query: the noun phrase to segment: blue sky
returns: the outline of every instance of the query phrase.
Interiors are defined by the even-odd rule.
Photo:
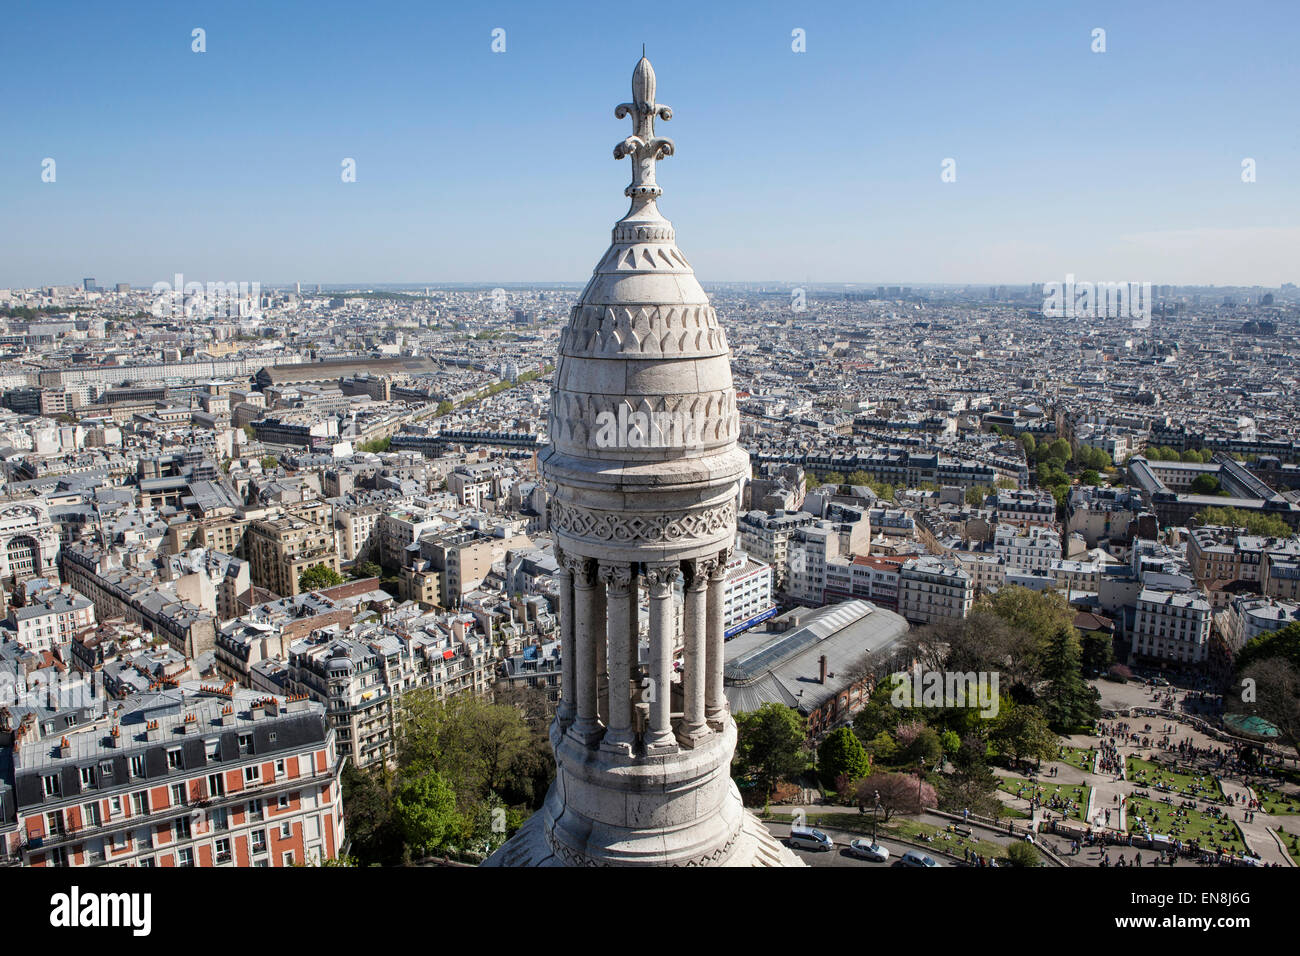
[[[1239,6],[1212,2],[801,3],[496,3],[374,2],[51,3],[10,5],[0,41],[0,287],[78,282],[82,276],[147,285],[181,272],[190,280],[332,283],[584,281],[608,242],[610,225],[625,212],[629,164],[611,157],[631,123],[614,119],[644,41],[674,119],[660,128],[679,152],[660,165],[661,206],[702,280],[884,283],[1053,281],[1070,273],[1092,280],[1271,285],[1300,280],[1300,3],[1284,0]],[[340,181],[343,158],[356,159],[357,182]],[[941,162],[956,159],[957,182],[941,183]],[[206,53],[191,52],[192,28],[206,30]],[[506,53],[491,52],[492,29],[506,29]],[[1106,53],[1091,52],[1093,28],[1106,29]],[[1257,182],[1241,182],[1241,161],[1255,159]],[[806,53],[791,52],[792,29],[806,31]],[[41,182],[43,158],[56,160],[56,182]]]

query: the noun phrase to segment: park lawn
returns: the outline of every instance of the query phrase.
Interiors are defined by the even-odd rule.
[[[1136,786],[1162,793],[1181,795],[1185,797],[1197,797],[1214,801],[1226,801],[1222,789],[1213,775],[1196,776],[1172,770],[1165,765],[1130,756],[1127,762],[1128,772],[1127,778]]]
[[[1020,799],[1029,800],[1037,793],[1040,800],[1040,805],[1056,814],[1063,811],[1047,806],[1053,797],[1060,795],[1062,799],[1075,801],[1079,804],[1067,813],[1067,818],[1084,821],[1090,795],[1091,788],[1086,785],[1072,785],[1067,783],[1055,784],[1040,780],[1036,785],[1020,777],[998,777],[998,789]]]
[[[1261,810],[1267,814],[1276,816],[1300,814],[1300,795],[1272,790],[1266,790],[1256,785],[1253,789],[1261,804]]]
[[[1063,763],[1087,772],[1092,772],[1095,764],[1096,750],[1089,748],[1065,747],[1063,746],[1055,762]]]
[[[1278,826],[1277,832],[1293,861],[1300,864],[1300,828],[1295,821],[1287,821]],[[1291,829],[1287,829],[1287,823],[1291,824]]]
[[[1201,810],[1186,810],[1183,816],[1176,816],[1178,808],[1138,797],[1130,797],[1127,802],[1127,825],[1129,832],[1142,833],[1144,829],[1138,818],[1149,825],[1151,834],[1164,834],[1185,842],[1196,842],[1202,850],[1213,851],[1220,848],[1229,853],[1244,854],[1248,852],[1240,830],[1234,821],[1217,819]],[[1160,820],[1154,819],[1157,812]]]

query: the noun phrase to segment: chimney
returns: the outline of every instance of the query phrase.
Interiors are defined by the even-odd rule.
[[[819,657],[819,683],[824,684],[826,683],[827,675],[827,659],[824,654]]]

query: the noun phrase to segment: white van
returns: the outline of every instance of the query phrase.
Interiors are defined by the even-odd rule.
[[[788,842],[790,846],[803,849],[816,850],[833,850],[834,842],[824,833],[817,829],[801,827],[792,827]]]

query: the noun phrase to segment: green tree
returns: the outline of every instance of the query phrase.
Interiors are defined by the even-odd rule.
[[[302,571],[299,577],[298,585],[301,592],[313,591],[338,585],[344,583],[344,578],[328,564],[318,563],[310,566]]]
[[[1029,867],[1037,867],[1041,865],[1041,856],[1038,850],[1032,845],[1026,842],[1015,842],[1008,845],[1006,856],[1012,867],[1022,868]]]
[[[362,866],[382,865],[394,866],[403,864],[405,848],[404,835],[393,817],[393,799],[389,788],[391,783],[388,773],[382,763],[373,768],[359,769],[349,760],[343,769],[341,777],[345,826],[352,848],[352,853]]]
[[[1279,516],[1242,511],[1229,507],[1210,507],[1197,514],[1194,521],[1199,525],[1217,525],[1244,528],[1252,535],[1287,538],[1294,533],[1290,526]]]
[[[1192,482],[1189,489],[1192,494],[1207,495],[1214,494],[1219,490],[1220,484],[1218,479],[1213,475],[1206,473],[1198,475]]]
[[[853,722],[853,730],[864,743],[870,741],[882,732],[889,733],[896,729],[906,713],[903,709],[894,706],[891,698],[894,688],[900,679],[891,674],[876,682],[868,699],[855,716]]]
[[[844,484],[844,477],[841,473],[835,472],[830,472],[823,476],[823,484],[837,488]]]
[[[1037,446],[1037,442],[1034,435],[1030,432],[1026,431],[1020,434],[1019,439],[1024,449],[1027,456],[1031,456],[1035,453]]]
[[[845,777],[852,783],[870,772],[870,759],[861,742],[849,727],[842,727],[835,730],[824,739],[818,749],[818,768],[823,784],[828,787],[834,787],[839,777]]]
[[[1013,627],[1026,631],[1034,637],[1043,648],[1056,632],[1063,628],[1072,628],[1075,613],[1062,595],[1055,591],[1035,591],[1016,584],[1000,589],[994,596],[982,598],[980,607],[987,609]]]
[[[889,732],[883,730],[878,733],[866,744],[866,748],[879,765],[893,765],[899,762],[900,749],[897,742]]]
[[[388,451],[391,445],[391,437],[385,437],[365,442],[357,446],[358,450],[362,452],[376,454],[382,453]]]
[[[279,467],[280,463],[277,457],[269,455],[260,459],[260,464],[263,471],[272,471]]]
[[[460,828],[461,819],[457,809],[456,793],[435,770],[420,768],[408,772],[398,789],[393,802],[393,816],[408,845],[417,852],[432,853],[443,847]]]
[[[1051,728],[1059,733],[1068,734],[1073,733],[1090,724],[1099,715],[1098,692],[1083,680],[1081,672],[1081,651],[1077,631],[1072,626],[1059,628],[1050,638],[1043,662],[1042,674],[1047,686],[1040,695],[1040,704]]]
[[[942,742],[939,734],[934,728],[927,726],[916,727],[915,722],[900,728],[896,736],[899,744],[899,752],[896,759],[901,764],[907,766],[918,765],[923,759],[928,767],[936,766],[943,752]]]
[[[1114,660],[1113,651],[1113,641],[1111,635],[1102,631],[1088,631],[1080,634],[1081,661],[1084,668],[1099,672],[1108,669]]]
[[[1072,456],[1071,448],[1069,442],[1062,438],[1058,438],[1049,445],[1047,455],[1049,459],[1057,461],[1063,464],[1069,461]]]
[[[362,561],[353,565],[349,572],[354,579],[363,579],[375,577],[379,577],[382,573],[382,567],[374,562],[366,561]]]
[[[978,508],[982,505],[992,490],[986,485],[976,485],[967,489],[965,496],[965,500],[967,505]]]
[[[441,701],[428,690],[408,691],[402,698],[402,733],[398,755],[399,765],[428,767],[438,772],[456,793],[463,809],[467,811],[477,802],[489,800],[492,793],[505,794],[512,800],[535,797],[533,757],[535,753],[534,740],[522,710],[510,704],[495,704],[470,694],[459,694]]]
[[[989,742],[997,752],[1008,758],[1014,763],[1029,760],[1050,758],[1057,752],[1059,744],[1056,734],[1052,732],[1041,710],[1036,706],[1025,704],[1017,704],[1007,698],[1001,702],[999,714],[993,721],[989,731]]]
[[[1293,622],[1278,630],[1256,636],[1248,642],[1237,655],[1234,663],[1238,671],[1242,671],[1259,662],[1270,659],[1282,659],[1294,667],[1300,668],[1300,622]]]
[[[443,400],[438,405],[435,413],[437,417],[443,417],[451,413],[454,409],[454,404],[449,400]]]
[[[802,771],[807,765],[806,734],[806,719],[794,709],[775,702],[770,702],[753,711],[736,715],[738,735],[735,757],[733,761],[733,773],[755,777],[768,797],[777,782]]]

